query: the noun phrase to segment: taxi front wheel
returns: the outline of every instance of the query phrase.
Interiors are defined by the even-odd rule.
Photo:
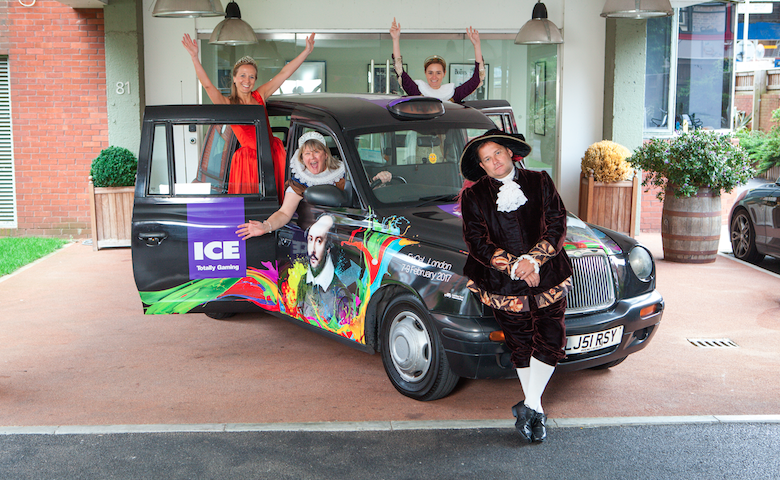
[[[438,335],[424,306],[413,295],[405,294],[397,297],[390,303],[385,311],[381,327],[381,355],[385,371],[396,389],[402,394],[415,399],[425,401],[436,400],[450,394],[460,378],[451,371],[445,352]]]

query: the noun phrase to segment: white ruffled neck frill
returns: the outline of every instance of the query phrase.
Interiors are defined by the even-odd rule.
[[[515,169],[513,168],[512,172],[505,177],[496,180],[503,182],[498,193],[496,202],[498,211],[503,212],[512,212],[527,202],[527,198],[519,185],[514,181]]]
[[[441,85],[440,88],[436,89],[431,88],[427,82],[422,80],[414,80],[423,96],[438,98],[443,101],[449,101],[454,95],[455,91],[455,87],[454,83],[449,83]]]
[[[291,168],[293,178],[299,183],[307,187],[318,185],[335,184],[345,176],[345,168],[343,162],[339,162],[338,168],[334,170],[327,170],[318,174],[314,174],[306,169],[304,165],[298,160],[299,151],[297,149],[291,160],[292,165]]]

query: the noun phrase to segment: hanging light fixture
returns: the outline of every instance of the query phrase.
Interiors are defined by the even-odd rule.
[[[610,18],[620,18],[641,19],[653,17],[664,17],[673,15],[673,9],[669,0],[607,0],[600,16]]]
[[[241,19],[241,15],[239,7],[235,1],[231,0],[226,7],[225,19],[214,28],[209,40],[209,44],[228,45],[232,46],[253,44],[257,43],[257,38],[251,26]]]
[[[182,18],[224,16],[225,12],[220,1],[221,0],[157,0],[153,10],[152,15],[156,17]]]
[[[532,19],[525,23],[518,33],[514,41],[515,44],[559,44],[564,42],[560,31],[554,23],[548,20],[547,10],[545,5],[540,1],[533,6]]]

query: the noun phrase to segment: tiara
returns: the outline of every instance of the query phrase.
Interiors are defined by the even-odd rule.
[[[257,65],[255,60],[250,56],[244,56],[237,61],[234,66],[235,67],[242,65],[249,64],[257,68]]]

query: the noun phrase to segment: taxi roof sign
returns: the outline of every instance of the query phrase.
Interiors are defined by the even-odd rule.
[[[391,114],[398,118],[411,120],[430,119],[438,117],[444,114],[445,110],[442,101],[433,97],[412,96],[408,97],[403,97],[392,101],[388,104],[387,108]]]

